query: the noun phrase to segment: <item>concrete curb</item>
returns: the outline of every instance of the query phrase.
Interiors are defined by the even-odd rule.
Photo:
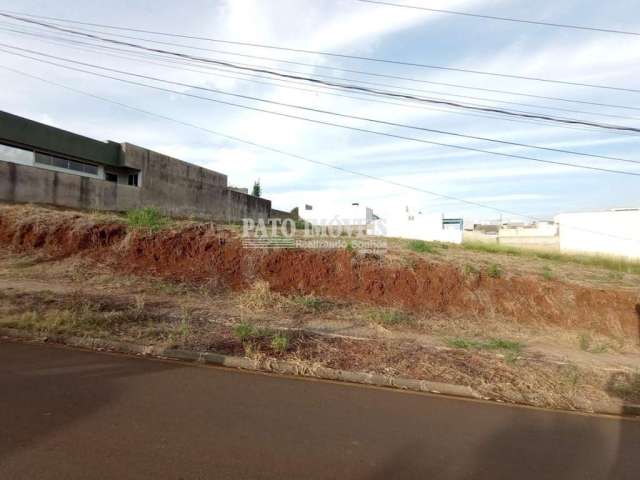
[[[125,342],[93,338],[50,334],[45,335],[16,329],[0,328],[0,337],[61,344],[76,347],[100,351],[113,351],[121,353],[159,357],[173,360],[198,363],[239,369],[306,377],[422,392],[472,399],[483,399],[472,387],[378,374],[341,370],[315,365],[272,359],[255,360],[243,357],[230,356],[221,354],[142,345]],[[640,405],[625,404],[619,405],[603,403],[601,404],[592,404],[588,410],[594,413],[621,416],[640,416]]]

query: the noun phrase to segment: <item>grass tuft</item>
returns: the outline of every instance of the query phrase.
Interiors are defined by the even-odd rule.
[[[544,266],[542,272],[542,277],[546,280],[552,280],[554,277],[554,275],[550,267],[546,266]]]
[[[389,308],[379,308],[373,309],[369,312],[369,318],[372,322],[386,326],[393,326],[405,324],[410,324],[414,322],[414,319],[408,314],[400,310]]]
[[[285,335],[278,333],[272,337],[271,343],[271,347],[274,351],[278,353],[282,353],[286,352],[289,346],[289,338]]]
[[[254,283],[250,289],[240,295],[241,306],[249,310],[258,311],[270,310],[291,311],[295,313],[316,313],[325,311],[333,305],[331,301],[320,298],[313,295],[300,295],[289,297],[283,295],[272,291],[268,282],[261,280]]]
[[[311,295],[302,295],[289,298],[289,301],[294,310],[297,310],[303,313],[316,313],[327,310],[333,305],[330,301]]]
[[[465,264],[463,268],[463,272],[465,276],[469,276],[476,275],[480,273],[478,269],[474,266],[469,264]]]
[[[170,219],[162,214],[156,209],[152,207],[146,207],[144,208],[130,210],[127,214],[127,220],[129,227],[136,229],[145,230],[155,232],[170,225]]]
[[[418,253],[437,253],[436,249],[437,245],[432,242],[428,242],[421,240],[412,240],[407,243],[407,248],[412,251]]]
[[[499,278],[503,276],[503,271],[500,265],[494,263],[489,266],[487,270],[487,275],[492,278]]]
[[[240,300],[243,307],[252,310],[259,311],[269,309],[281,309],[285,307],[287,302],[287,298],[277,293],[272,291],[268,282],[263,280],[258,280],[252,285],[250,289],[242,293],[240,297]]]
[[[461,337],[456,337],[447,339],[447,345],[453,348],[472,350],[487,350],[509,352],[513,354],[517,354],[521,352],[524,346],[522,343],[515,341],[500,339],[478,340],[472,339],[468,339]]]
[[[585,352],[597,354],[605,353],[609,350],[609,345],[605,343],[595,343],[593,338],[591,334],[587,332],[583,332],[578,335],[578,341],[580,349]]]
[[[256,328],[252,325],[247,323],[243,323],[236,325],[233,329],[234,333],[242,343],[257,336],[258,332]]]

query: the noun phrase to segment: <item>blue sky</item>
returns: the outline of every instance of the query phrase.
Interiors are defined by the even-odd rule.
[[[175,2],[166,1],[56,2],[24,0],[19,3],[0,0],[1,9],[137,28],[504,73],[634,88],[640,75],[640,37],[578,31],[476,19],[366,4],[350,0],[234,0]],[[469,152],[302,122],[129,85],[0,53],[3,65],[164,115],[314,159],[416,187],[536,217],[552,217],[555,213],[640,205],[640,178]],[[265,194],[277,208],[286,209],[305,203],[342,206],[357,201],[383,213],[408,206],[478,220],[497,218],[498,213],[340,172],[225,139],[76,94],[0,69],[0,109],[97,138],[130,142],[226,173],[232,185],[249,187],[259,177]],[[472,115],[466,110],[383,104],[328,95],[326,90],[310,92],[222,77],[219,72],[198,73],[90,52],[0,30],[0,42],[123,70],[278,101],[412,125],[510,141],[640,160],[638,136],[590,128],[566,128],[546,123],[515,122],[502,118]],[[531,104],[509,108],[640,127],[640,111],[599,107],[350,74],[318,67],[337,67],[434,81],[640,108],[640,94],[324,57],[138,34],[150,38],[202,47],[309,63],[317,67],[288,66],[274,61],[239,59],[231,55],[168,47],[193,54],[315,74],[392,84],[394,88],[426,90],[425,96],[463,100],[450,95],[471,95],[484,99],[463,101],[506,107],[497,100]],[[633,1],[439,1],[411,0],[403,3],[504,16],[640,31],[640,5]],[[374,130],[543,159],[640,172],[640,165],[501,145],[303,112],[305,116]],[[294,114],[300,111],[209,94],[207,96]],[[580,110],[591,114],[553,111],[549,107]],[[10,26],[8,21],[1,20],[0,29]]]

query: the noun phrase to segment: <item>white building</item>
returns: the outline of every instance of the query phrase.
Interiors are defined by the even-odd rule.
[[[458,244],[462,243],[463,233],[463,223],[462,219],[445,219],[442,214],[434,213],[425,214],[420,211],[414,211],[406,207],[404,210],[391,214],[385,216],[368,224],[367,233],[371,235],[431,241],[449,242]]]
[[[344,224],[364,226],[377,218],[373,213],[372,209],[358,203],[354,202],[355,203],[338,206],[332,204],[328,206],[321,204],[305,204],[297,206],[299,215],[301,218],[315,225],[329,225],[333,223],[340,222]]]
[[[636,259],[640,259],[640,208],[626,208],[595,212],[567,213],[559,214],[554,218],[559,227],[560,247],[562,252],[571,252],[618,256]]]
[[[315,205],[302,205],[298,207],[300,217],[314,225],[334,225],[338,223],[366,227],[367,235],[434,241],[448,242],[461,244],[463,235],[463,219],[449,219],[440,214],[427,214],[406,207],[397,211],[393,210],[384,215],[379,215],[370,208],[356,202],[342,207]]]

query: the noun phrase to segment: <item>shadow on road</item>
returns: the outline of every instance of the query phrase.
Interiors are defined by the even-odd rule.
[[[373,475],[362,477],[368,480],[383,480],[391,478],[476,479],[545,479],[582,480],[586,478],[597,479],[638,479],[638,454],[640,447],[640,422],[628,420],[596,419],[592,422],[586,417],[563,414],[556,414],[553,421],[540,416],[540,421],[523,426],[520,422],[506,422],[511,424],[485,436],[476,432],[469,432],[468,436],[482,438],[478,445],[465,444],[465,438],[461,438],[459,445],[427,450],[420,443],[408,441],[402,449],[395,451]],[[603,422],[596,427],[595,422]]]
[[[66,427],[91,415],[117,400],[124,388],[118,381],[123,378],[183,367],[178,364],[133,361],[129,358],[40,346],[11,343],[0,343],[0,424],[2,432],[0,436],[0,460],[12,453],[32,446],[50,435],[63,433]],[[113,420],[126,425],[128,420],[121,418]]]

